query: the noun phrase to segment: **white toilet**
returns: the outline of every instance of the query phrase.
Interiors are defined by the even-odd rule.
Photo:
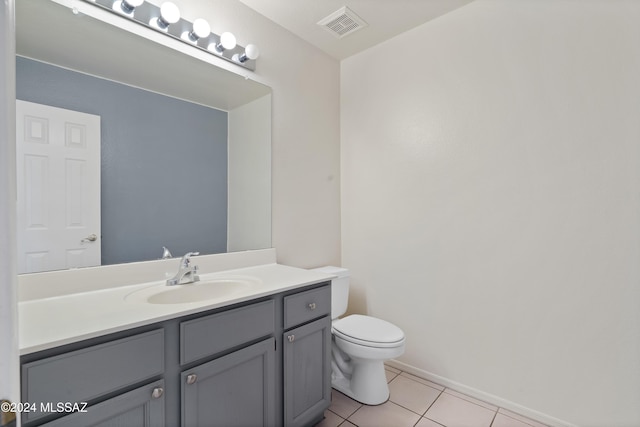
[[[389,322],[369,316],[359,315],[350,315],[340,319],[338,317],[344,314],[347,308],[349,292],[349,270],[337,267],[322,267],[315,270],[338,276],[332,282],[332,387],[359,402],[370,405],[382,404],[390,397],[383,362],[404,354],[405,338],[402,330]]]

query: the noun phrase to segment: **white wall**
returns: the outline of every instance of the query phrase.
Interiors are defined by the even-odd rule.
[[[227,251],[233,252],[251,248],[271,248],[271,94],[229,111],[228,116],[228,216]]]
[[[339,94],[340,68],[338,62],[271,21],[236,0],[174,0],[185,18],[191,20],[201,16],[208,20],[214,32],[233,31],[242,47],[252,42],[259,46],[261,55],[257,62],[256,75],[273,89],[272,116],[272,244],[277,250],[279,262],[293,266],[306,267],[340,263],[340,203]]]
[[[367,312],[398,324],[407,334],[407,351],[399,361],[448,384],[550,423],[586,426],[640,426],[640,101],[640,2],[635,0],[480,0],[344,61],[341,67],[342,208],[343,266],[352,269],[352,311]]]

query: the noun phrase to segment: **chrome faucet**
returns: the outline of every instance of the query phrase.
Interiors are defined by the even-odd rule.
[[[180,262],[178,271],[175,276],[171,278],[166,281],[166,285],[169,286],[191,283],[196,282],[200,280],[198,274],[197,276],[198,269],[197,265],[191,266],[191,256],[195,256],[199,255],[199,252],[189,252],[183,256]]]

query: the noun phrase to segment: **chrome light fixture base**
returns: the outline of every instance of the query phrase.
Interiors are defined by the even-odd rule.
[[[122,0],[83,0],[86,2],[100,7],[125,19],[133,21],[145,27],[160,32],[192,47],[195,47],[219,58],[222,58],[239,66],[249,70],[254,71],[256,67],[256,59],[247,59],[241,62],[236,59],[245,56],[245,47],[237,45],[231,49],[225,49],[221,51],[212,52],[208,47],[222,45],[221,36],[211,32],[207,37],[199,37],[196,41],[191,38],[186,38],[182,35],[192,33],[194,29],[193,23],[186,20],[180,17],[176,22],[172,22],[165,26],[159,26],[151,23],[164,22],[161,17],[161,7],[156,6],[145,1],[133,8],[128,7],[130,3],[138,3],[138,1],[132,1],[124,3],[125,8],[121,8]]]

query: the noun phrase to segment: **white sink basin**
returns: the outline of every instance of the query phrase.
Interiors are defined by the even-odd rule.
[[[132,302],[141,302],[153,304],[179,304],[192,303],[227,298],[239,293],[249,288],[260,284],[261,280],[251,277],[227,277],[221,278],[203,279],[195,283],[170,286],[163,284],[155,285],[138,290],[126,295],[125,300]]]

